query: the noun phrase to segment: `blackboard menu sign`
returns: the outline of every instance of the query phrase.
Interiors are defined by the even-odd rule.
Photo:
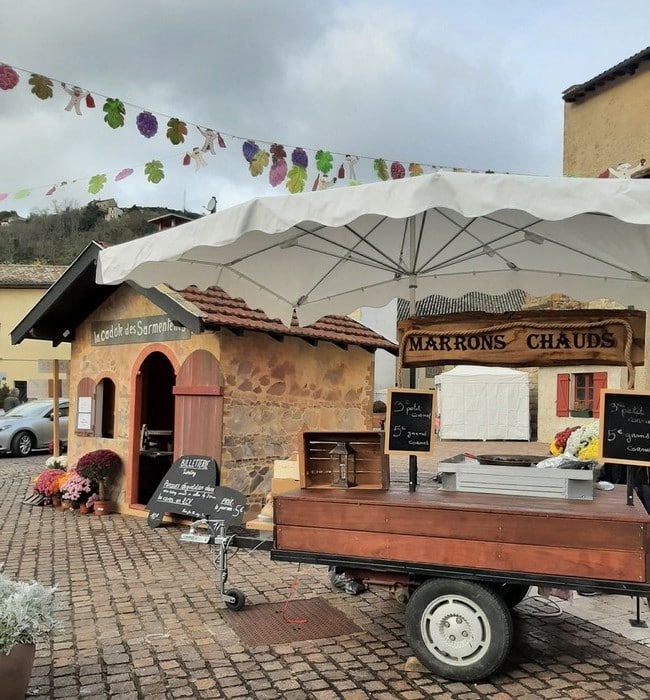
[[[650,466],[650,394],[629,390],[602,390],[601,395],[600,445],[600,459],[607,462],[618,463],[633,466]]]
[[[157,527],[162,523],[163,515],[169,513],[194,518],[206,517],[224,521],[226,526],[241,523],[245,507],[245,496],[236,490],[217,486],[217,466],[214,459],[204,456],[182,456],[172,464],[147,505],[149,510],[148,523],[150,527]]]
[[[434,392],[430,391],[411,389],[389,389],[387,393],[387,408],[384,450],[386,454],[423,455],[433,455],[433,445],[435,410]]]

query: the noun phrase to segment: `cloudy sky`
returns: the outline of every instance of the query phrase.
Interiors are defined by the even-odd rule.
[[[373,159],[421,164],[426,172],[434,166],[560,176],[562,168],[563,89],[589,79],[649,45],[650,5],[647,0],[627,0],[613,5],[611,0],[240,0],[112,0],[108,2],[23,0],[5,4],[0,27],[0,63],[14,68],[20,80],[15,88],[0,91],[0,208],[26,214],[67,205],[82,206],[92,199],[114,197],[120,206],[162,206],[199,212],[213,195],[222,209],[258,195],[285,194],[286,185],[270,186],[268,166],[259,177],[252,177],[241,147],[249,139],[268,152],[272,143],[284,144],[289,165],[294,147],[304,148],[309,160],[305,187],[310,190],[317,174],[314,161],[316,150],[331,151],[335,175],[347,154],[359,157],[354,174],[361,181],[374,181]],[[219,130],[227,147],[203,154],[204,167],[182,164],[186,153],[204,142],[197,126]],[[79,86],[93,95],[94,110],[81,103],[81,116],[65,109],[69,99],[60,82]],[[122,101],[126,111],[124,127],[112,129],[103,120],[106,97]],[[52,79],[53,98],[42,100],[31,94],[30,73]],[[186,142],[173,146],[164,135],[171,116],[187,123]],[[137,131],[136,116],[145,110],[157,117],[158,134],[147,139]],[[166,176],[158,185],[148,182],[144,173],[146,162],[161,161]],[[107,184],[96,194],[86,191],[91,177],[105,174]],[[134,172],[116,181],[119,172]],[[9,72],[1,69],[0,85]]]

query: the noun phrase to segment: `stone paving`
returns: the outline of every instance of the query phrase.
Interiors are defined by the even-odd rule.
[[[622,630],[629,616],[630,599],[611,596],[579,599],[564,605],[560,616],[553,616],[555,606],[532,596],[515,609],[515,640],[512,653],[500,671],[488,680],[477,683],[450,682],[419,670],[408,670],[411,653],[404,636],[404,608],[381,586],[355,597],[330,590],[325,568],[270,561],[268,553],[241,549],[231,559],[229,583],[247,593],[247,605],[321,596],[355,622],[363,631],[352,635],[272,646],[245,647],[223,619],[223,605],[216,595],[214,571],[205,546],[179,542],[180,527],[148,528],[145,519],[114,514],[105,518],[47,507],[30,507],[22,504],[32,476],[42,468],[46,455],[21,459],[0,456],[0,562],[9,576],[55,584],[64,629],[47,642],[39,642],[29,693],[32,698],[114,698],[118,699],[239,698],[298,700],[375,700],[435,698],[503,700],[621,698],[644,700],[650,697],[650,647],[600,625],[610,611],[601,609],[612,599],[627,601],[615,616]],[[499,452],[521,453],[522,444],[502,443]],[[452,453],[477,450],[463,443],[445,446]],[[422,483],[432,475],[431,463],[421,460]],[[495,448],[486,442],[479,451],[492,454]],[[538,454],[535,443],[526,445],[526,452]],[[650,621],[646,606],[641,616]],[[398,475],[403,464],[394,465]]]

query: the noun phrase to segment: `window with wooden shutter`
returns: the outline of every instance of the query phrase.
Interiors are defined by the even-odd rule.
[[[557,374],[556,405],[556,415],[560,417],[569,416],[569,400],[570,378],[569,373]]]
[[[600,394],[601,390],[607,388],[607,372],[599,372],[593,374],[593,417],[595,418],[599,417],[600,411]]]

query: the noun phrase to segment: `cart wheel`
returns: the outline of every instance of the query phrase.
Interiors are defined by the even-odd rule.
[[[504,583],[500,584],[497,584],[493,587],[496,592],[500,594],[506,604],[509,608],[513,608],[523,601],[528,594],[530,587],[524,584]]]
[[[481,584],[460,580],[430,579],[418,587],[411,597],[406,609],[405,622],[408,642],[421,663],[438,675],[451,680],[464,681],[476,681],[488,676],[499,668],[509,653],[512,644],[513,628],[511,613],[500,595],[493,590]]]
[[[239,611],[244,607],[246,598],[244,593],[243,593],[237,589],[230,589],[225,591],[225,595],[233,597],[235,599],[234,602],[225,601],[226,607],[231,610],[235,611]]]

